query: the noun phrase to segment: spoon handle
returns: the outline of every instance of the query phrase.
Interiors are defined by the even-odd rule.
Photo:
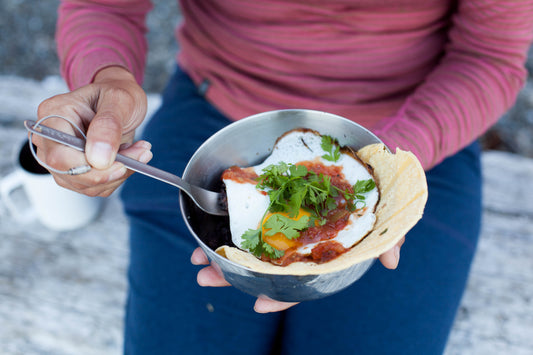
[[[179,177],[168,172],[140,162],[136,160],[120,154],[117,154],[115,160],[123,164],[128,168],[132,170],[170,184],[186,191],[190,190],[190,185]],[[39,125],[35,128],[36,122],[27,119],[24,123],[27,130],[38,135],[83,152],[85,151],[85,140],[65,133],[43,125]]]

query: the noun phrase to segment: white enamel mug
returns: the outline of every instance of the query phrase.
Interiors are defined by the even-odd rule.
[[[40,165],[33,157],[27,140],[20,148],[15,160],[15,170],[0,180],[0,196],[6,208],[16,221],[23,223],[27,223],[36,219],[49,229],[57,231],[66,231],[80,228],[91,222],[98,215],[102,202],[101,198],[86,196],[58,186],[50,173]],[[14,198],[15,191],[22,188],[29,204]]]

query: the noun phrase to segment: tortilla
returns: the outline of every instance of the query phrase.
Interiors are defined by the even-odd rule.
[[[360,159],[372,167],[375,179],[380,192],[380,200],[376,209],[376,222],[372,231],[363,239],[347,252],[330,261],[320,264],[309,262],[295,262],[283,267],[264,262],[247,252],[234,247],[224,246],[219,247],[215,252],[232,261],[259,272],[269,274],[292,275],[312,275],[328,273],[342,270],[364,261],[378,257],[398,243],[415,224],[421,219],[427,198],[427,184],[424,171],[419,161],[413,153],[397,149],[395,154],[391,153],[383,144],[373,144],[361,148],[357,153]]]

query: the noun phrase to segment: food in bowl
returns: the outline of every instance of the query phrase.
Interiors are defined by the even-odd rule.
[[[294,129],[283,134],[276,142],[269,157],[261,164],[245,168],[233,166],[225,171],[222,176],[226,190],[232,240],[236,247],[224,246],[217,249],[217,253],[235,262],[264,273],[301,275],[322,273],[341,270],[361,261],[376,257],[391,247],[421,218],[427,195],[427,189],[424,172],[415,156],[410,153],[399,150],[394,154],[390,153],[383,144],[371,144],[354,153],[349,147],[341,147],[334,138],[309,129]]]
[[[307,129],[297,129],[288,132],[278,139],[270,156],[262,163],[256,166],[244,168],[234,166],[226,170],[222,176],[226,191],[232,239],[237,247],[273,264],[285,266],[297,261],[326,262],[347,251],[371,230],[375,222],[374,211],[379,198],[379,193],[370,169],[349,149],[340,147],[332,138]]]

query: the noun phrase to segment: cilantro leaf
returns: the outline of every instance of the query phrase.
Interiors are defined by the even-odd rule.
[[[257,257],[261,257],[262,254],[262,250],[261,246],[262,242],[261,233],[260,229],[255,230],[249,229],[241,236],[243,240],[241,247],[248,250]]]
[[[373,190],[376,186],[375,181],[372,179],[369,179],[365,180],[358,180],[354,186],[353,185],[354,193],[355,194],[360,194],[369,192]]]
[[[261,233],[261,228],[255,230],[249,229],[242,235],[243,242],[241,243],[242,248],[249,250],[253,255],[259,258],[264,254],[273,259],[278,259],[284,255],[284,251],[273,248],[272,246],[262,240]]]
[[[280,258],[284,255],[284,251],[283,250],[279,250],[273,247],[267,243],[263,243],[263,249],[264,253],[268,255],[271,259],[278,259]]]
[[[366,206],[365,199],[365,193],[372,191],[376,186],[374,179],[368,179],[366,180],[358,180],[353,186],[353,192],[347,191],[340,191],[344,197],[347,202],[347,206],[349,210],[353,212],[359,208],[363,208]]]
[[[332,138],[333,137],[327,135],[323,135],[321,141],[321,148],[325,151],[328,153],[321,156],[323,158],[328,161],[337,162],[341,155],[340,152],[340,148],[336,140]]]
[[[308,169],[303,165],[290,165],[289,168],[289,172],[291,177],[295,178],[302,177],[306,176],[308,173]]]
[[[265,235],[270,236],[280,233],[284,234],[288,239],[297,239],[300,235],[300,231],[306,229],[309,223],[309,216],[304,215],[297,220],[292,219],[288,217],[278,214],[274,214],[264,223],[264,227],[269,230],[265,232]]]
[[[307,187],[305,186],[301,186],[300,188],[296,188],[292,190],[291,198],[287,202],[287,211],[289,215],[289,217],[296,217],[301,209],[305,199],[308,192]]]

